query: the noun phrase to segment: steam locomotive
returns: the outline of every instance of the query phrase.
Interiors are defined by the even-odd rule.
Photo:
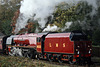
[[[15,35],[7,36],[3,37],[2,42],[2,49],[5,54],[8,54],[12,56],[22,56],[30,58],[45,59],[49,60],[50,61],[57,61],[61,63],[64,61],[68,61],[71,64],[76,63],[74,62],[81,63],[85,63],[85,62],[89,63],[91,60],[92,46],[92,42],[87,39],[87,34],[86,36],[83,32],[79,31],[71,31],[73,32],[63,33],[51,33],[53,32],[45,33],[33,33],[29,34]]]

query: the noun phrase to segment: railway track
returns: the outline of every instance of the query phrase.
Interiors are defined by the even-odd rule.
[[[64,63],[60,63],[57,61],[53,61],[51,62],[45,59],[39,59],[41,60],[33,59],[32,58],[33,62],[35,61],[39,62],[37,61],[40,61],[47,64],[55,65],[63,67],[100,67],[100,62],[94,61],[93,60],[95,59],[92,59],[93,63],[92,61],[91,65],[86,64],[84,65],[72,64],[70,64],[66,61],[62,62]],[[0,55],[4,56],[8,56],[3,54],[2,53],[2,52],[0,52]]]
[[[65,67],[69,66],[67,67],[100,67],[100,63],[98,62],[92,62],[89,66],[88,64],[82,65],[74,64],[70,64],[66,61],[65,61],[62,63],[60,63],[57,61],[50,62],[50,61],[43,59],[37,61],[42,61],[42,62],[50,64],[59,65],[63,67],[64,66]],[[36,59],[35,58],[35,60],[36,60]]]

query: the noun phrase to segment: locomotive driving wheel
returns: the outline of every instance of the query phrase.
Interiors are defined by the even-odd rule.
[[[59,63],[63,63],[63,60],[60,59],[63,57],[59,56],[58,57],[58,61]]]
[[[28,50],[27,53],[27,57],[32,59],[33,58],[33,54],[31,50]]]
[[[51,63],[53,60],[52,58],[54,57],[52,55],[48,55],[48,59]]]
[[[74,64],[75,62],[73,60],[73,56],[69,56],[69,62],[70,64]]]
[[[9,53],[10,56],[15,56],[15,49],[16,48],[12,47],[10,52]]]
[[[40,59],[41,55],[42,54],[37,53],[36,56],[37,60],[40,60],[41,58]]]

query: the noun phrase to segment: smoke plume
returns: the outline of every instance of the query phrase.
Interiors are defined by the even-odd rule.
[[[87,1],[89,5],[92,5],[94,9],[92,14],[94,14],[97,7],[96,0],[22,0],[21,3],[20,11],[20,15],[17,21],[15,32],[15,33],[19,33],[17,32],[21,30],[19,29],[25,28],[25,24],[26,26],[27,24],[28,19],[33,18],[31,19],[38,20],[38,22],[41,28],[45,27],[45,23],[46,24],[48,20],[47,21],[47,17],[51,16],[54,11],[55,11],[55,6],[56,6],[60,3],[65,2],[69,4],[76,4],[80,1]]]
[[[51,26],[49,25],[48,24],[47,28],[44,29],[43,32],[48,31],[53,31],[51,32],[56,31],[59,29],[59,27],[58,29],[56,25]]]

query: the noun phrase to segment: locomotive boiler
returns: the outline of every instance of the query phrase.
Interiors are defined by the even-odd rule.
[[[86,63],[84,62],[90,63],[91,61],[92,46],[92,42],[88,40],[86,35],[83,32],[79,31],[71,31],[73,32],[63,33],[50,33],[52,32],[46,33],[34,33],[28,34],[18,35],[8,36],[3,38],[3,43],[2,45],[4,46],[3,50],[6,50],[6,54],[13,55],[22,56],[30,58],[45,59],[49,60],[50,61],[57,61],[61,63],[64,61],[69,61],[70,64],[72,64],[76,62],[79,63]]]

